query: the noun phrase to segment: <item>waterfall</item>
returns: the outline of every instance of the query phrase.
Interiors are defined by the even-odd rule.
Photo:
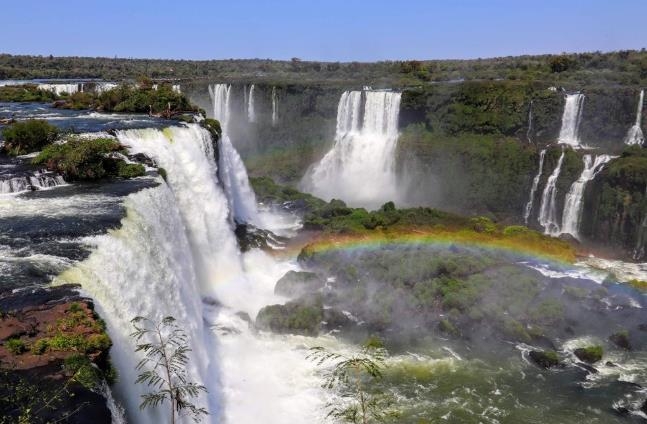
[[[638,235],[636,240],[636,244],[633,253],[633,259],[637,261],[642,260],[645,255],[645,249],[647,246],[647,213],[643,219],[638,229]]]
[[[562,122],[558,142],[561,144],[567,144],[574,147],[579,147],[580,143],[578,136],[581,119],[584,100],[584,95],[579,93],[575,94],[571,94],[566,96],[565,104],[562,118]]]
[[[247,114],[248,120],[251,124],[256,122],[255,105],[254,92],[255,94],[255,85],[253,84],[252,83],[249,89],[249,94],[247,97]]]
[[[543,172],[543,167],[546,151],[546,149],[542,149],[540,153],[538,172],[537,173],[533,180],[529,198],[524,210],[524,219],[526,226],[528,223],[528,221],[531,214],[534,202],[534,198]]]
[[[37,88],[41,90],[54,92],[56,95],[60,95],[64,93],[71,94],[69,95],[79,92],[79,83],[73,83],[71,84],[38,84]]]
[[[214,118],[220,120],[222,131],[222,136],[218,144],[219,148],[219,179],[223,183],[230,206],[231,220],[241,223],[252,223],[258,225],[257,219],[258,215],[255,194],[250,185],[247,172],[240,156],[233,146],[228,133],[228,125],[231,113],[230,106],[230,100],[231,86],[224,84],[215,84],[209,87],[209,91],[213,104]],[[250,88],[250,97],[253,92]]]
[[[641,90],[639,97],[639,100],[637,108],[637,113],[635,123],[629,130],[625,138],[624,143],[628,145],[641,145],[645,142],[645,138],[641,128],[642,114],[644,99],[644,90]]]
[[[584,166],[584,170],[578,179],[571,186],[568,193],[566,194],[564,208],[562,218],[562,226],[561,233],[566,233],[571,235],[579,240],[579,226],[581,219],[583,208],[583,196],[586,185],[589,181],[593,180],[596,175],[601,171],[604,165],[613,158],[608,155],[599,155],[593,160],[591,155],[588,154],[583,156]]]
[[[134,342],[128,335],[134,331],[129,321],[136,316],[143,316],[158,321],[166,315],[174,316],[189,338],[187,343],[191,349],[187,372],[191,380],[207,386],[208,394],[197,399],[197,404],[208,409],[212,416],[218,416],[220,408],[218,396],[220,391],[218,374],[211,360],[214,348],[214,336],[205,325],[198,278],[195,272],[194,252],[177,201],[169,187],[163,184],[159,187],[144,190],[128,197],[125,202],[127,214],[123,220],[121,228],[106,235],[89,238],[85,241],[95,248],[90,257],[57,277],[57,283],[81,283],[84,292],[93,298],[98,312],[104,320],[113,343],[110,354],[119,376],[114,393],[126,409],[129,422],[148,424],[167,422],[167,408],[138,409],[142,394],[148,391],[143,385],[134,383],[137,376],[136,366],[142,355],[134,352]]]
[[[526,135],[529,143],[532,143],[531,132],[532,132],[533,118],[532,112],[533,104],[533,100],[531,100],[529,105],[528,118],[528,127]]]
[[[277,94],[276,87],[273,87],[271,96],[272,100],[272,125],[275,126],[278,124],[278,98]]]
[[[37,172],[35,172],[31,175],[21,176],[17,176],[0,180],[0,194],[17,193],[29,191],[38,190],[54,187],[66,184],[63,178],[59,175]]]
[[[557,164],[557,165],[550,176],[548,178],[542,196],[540,210],[538,220],[544,229],[544,233],[550,235],[558,235],[560,232],[559,222],[557,221],[556,202],[556,193],[557,191],[556,184],[560,174],[565,154],[563,149]]]
[[[387,91],[343,92],[338,105],[336,133],[333,147],[324,157],[307,172],[301,184],[303,189],[325,199],[340,198],[355,205],[374,207],[390,200],[396,200],[397,190],[395,186],[395,151],[398,135],[398,122],[401,94]],[[362,120],[362,98],[364,100]]]
[[[164,422],[166,408],[139,410],[140,396],[146,389],[134,383],[139,355],[134,353],[134,343],[128,335],[132,330],[130,319],[138,315],[158,320],[163,316],[173,315],[189,337],[190,359],[187,370],[192,381],[205,385],[208,391],[197,400],[197,404],[208,409],[210,414],[203,422],[232,424],[254,422],[262,416],[267,424],[290,422],[321,422],[325,395],[315,371],[316,366],[306,359],[302,346],[308,342],[306,338],[295,336],[276,337],[253,332],[239,312],[255,317],[261,306],[284,302],[273,293],[275,282],[286,272],[297,267],[293,262],[279,262],[259,250],[240,255],[229,219],[228,200],[218,181],[212,142],[208,132],[196,124],[185,127],[117,131],[118,140],[133,153],[144,153],[167,170],[167,183],[159,179],[160,185],[129,195],[125,200],[126,215],[119,229],[85,240],[95,248],[90,257],[59,276],[57,282],[80,283],[84,292],[92,297],[114,343],[110,355],[120,375],[115,392],[126,408],[129,421],[146,424]]]
[[[214,118],[220,121],[221,126],[224,133],[229,121],[229,105],[231,86],[226,84],[213,84],[208,87],[213,106],[213,114]]]

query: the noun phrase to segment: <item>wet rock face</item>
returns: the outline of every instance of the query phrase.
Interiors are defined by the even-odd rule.
[[[0,416],[13,418],[27,417],[29,422],[57,422],[61,420],[70,423],[111,423],[111,416],[104,397],[98,393],[112,374],[108,356],[111,342],[105,331],[104,324],[95,313],[93,304],[90,300],[79,295],[75,286],[69,285],[49,289],[45,288],[0,294]]]
[[[555,367],[559,365],[559,359],[557,354],[553,351],[529,351],[529,357],[534,363],[543,368],[550,368]]]
[[[295,297],[318,291],[324,287],[325,283],[324,279],[314,273],[306,272],[288,271],[276,284],[274,291],[276,294],[289,297]]]

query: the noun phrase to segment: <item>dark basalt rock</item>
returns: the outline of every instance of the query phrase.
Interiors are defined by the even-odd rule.
[[[244,223],[237,223],[234,233],[235,232],[241,251],[245,252],[255,248],[266,250],[272,250],[272,245],[282,245],[287,241],[285,238],[278,236],[270,231],[253,226],[255,225]]]
[[[156,165],[154,161],[149,157],[142,153],[136,153],[138,154],[133,154],[128,156],[131,160],[148,166],[151,167],[155,167]]]
[[[627,331],[621,331],[610,335],[609,340],[619,347],[626,350],[631,350],[631,345],[629,339],[629,335]]]
[[[270,331],[281,334],[299,334],[311,336],[315,336],[319,334],[324,316],[324,311],[320,295],[301,298],[287,303],[283,305],[270,305],[261,309],[257,315],[255,324],[258,329]]]
[[[530,351],[529,358],[536,364],[541,367],[545,368],[549,368],[556,367],[560,365],[559,358],[556,352],[548,350],[544,351]]]

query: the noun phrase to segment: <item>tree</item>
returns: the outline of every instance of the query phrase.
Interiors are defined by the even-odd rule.
[[[141,372],[136,380],[136,384],[143,383],[154,391],[142,395],[143,400],[139,409],[153,408],[170,401],[170,413],[171,423],[175,424],[176,414],[186,411],[191,415],[194,421],[199,422],[203,415],[209,414],[206,410],[193,404],[190,400],[206,390],[204,386],[189,381],[185,369],[188,362],[188,354],[190,350],[187,345],[188,338],[184,332],[177,324],[175,318],[168,316],[157,324],[146,318],[139,316],[130,321],[135,329],[131,335],[138,343],[136,347],[136,352],[144,352],[145,356],[138,364],[136,369]],[[154,341],[150,342],[141,342],[146,338]]]
[[[332,363],[332,367],[326,370],[323,387],[327,389],[338,389],[341,397],[345,401],[343,406],[328,404],[329,411],[328,416],[345,422],[366,424],[377,421],[382,421],[385,417],[397,415],[395,410],[391,409],[391,400],[379,390],[376,384],[383,376],[382,372],[385,367],[385,359],[388,353],[378,338],[370,338],[358,354],[348,356],[331,352],[322,347],[312,347],[307,357],[319,366]]]

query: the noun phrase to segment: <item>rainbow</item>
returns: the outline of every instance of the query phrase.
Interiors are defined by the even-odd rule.
[[[373,250],[391,246],[418,246],[423,245],[444,248],[456,247],[477,248],[498,254],[515,256],[521,259],[537,260],[560,264],[564,266],[572,264],[576,258],[574,250],[568,243],[532,232],[512,235],[488,234],[467,230],[452,231],[446,230],[424,230],[410,229],[391,232],[374,232],[348,235],[322,233],[312,238],[289,246],[282,252],[286,255],[309,254],[333,251],[344,251]]]

